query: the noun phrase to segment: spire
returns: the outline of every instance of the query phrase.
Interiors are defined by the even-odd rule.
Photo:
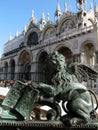
[[[64,2],[64,12],[67,12],[68,8],[67,10],[67,4],[68,3]]]
[[[36,23],[37,20],[36,19],[34,14],[34,10],[32,10],[32,14],[30,20],[30,22],[35,23]]]
[[[24,36],[27,31],[26,24],[23,29],[23,35],[24,33]]]
[[[47,13],[47,22],[50,21],[50,15],[51,14]]]
[[[26,26],[25,24],[23,31],[24,30],[25,33],[27,31]]]
[[[44,13],[43,11],[40,22],[41,28],[42,29],[46,23]]]
[[[94,8],[95,12],[98,12],[98,5],[97,7],[96,2]]]
[[[90,4],[90,10],[92,10],[93,9],[92,2]]]
[[[55,16],[59,17],[59,15],[60,17],[62,13],[61,12],[60,6],[58,2],[56,9],[55,14]]]
[[[42,19],[41,17],[42,21],[42,22],[46,22],[45,21],[44,11],[42,14]]]
[[[94,8],[95,15],[98,19],[98,5],[97,7],[96,2]]]
[[[58,3],[56,8],[55,15],[55,21],[57,22],[60,18],[61,14],[62,15],[59,3]]]
[[[86,10],[86,6],[87,4],[86,0],[84,0],[84,10]]]
[[[18,37],[19,35],[18,29],[16,32],[16,35],[14,36]]]
[[[32,10],[32,19],[34,16],[34,10]]]
[[[76,0],[77,8],[79,11],[86,10],[86,0]]]
[[[13,38],[10,32],[9,36],[9,40],[10,42]]]

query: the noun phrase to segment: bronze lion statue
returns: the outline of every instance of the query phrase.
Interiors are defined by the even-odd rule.
[[[85,80],[91,79],[95,79],[98,77],[98,73],[94,70],[87,66],[80,63],[73,63],[68,66],[66,65],[66,61],[64,56],[56,51],[55,51],[49,55],[46,60],[45,68],[47,82],[45,83],[34,83],[32,82],[28,83],[24,83],[20,81],[16,81],[13,86],[8,93],[1,105],[0,112],[0,118],[3,119],[12,119],[23,120],[28,119],[29,116],[32,109],[39,103],[43,104],[50,105],[53,110],[48,111],[47,114],[47,119],[50,120],[61,120],[64,124],[73,125],[84,123],[86,123],[91,120],[95,118],[96,118],[95,110],[97,109],[98,104],[96,96],[93,91],[87,89],[87,87],[82,84],[82,81]],[[59,106],[60,101],[61,103],[62,101],[62,108],[65,112],[66,114],[62,116],[61,115],[61,106]],[[94,96],[97,104],[95,108],[94,108],[92,99],[92,95]],[[5,115],[4,109],[6,105],[7,107],[6,113]]]

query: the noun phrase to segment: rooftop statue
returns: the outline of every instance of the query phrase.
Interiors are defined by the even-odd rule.
[[[71,63],[67,68],[65,57],[61,54],[60,54],[56,51],[52,53],[51,53],[46,60],[46,66],[45,64],[46,72],[47,83],[33,83],[35,82],[28,83],[24,83],[20,81],[16,81],[1,104],[0,113],[0,117],[1,119],[20,120],[28,120],[31,112],[36,105],[37,104],[49,105],[52,109],[51,110],[47,112],[47,120],[59,120],[63,122],[64,124],[75,125],[88,122],[91,120],[96,118],[96,113],[95,113],[98,104],[96,96],[93,91],[87,89],[87,87],[82,84],[82,81],[90,79],[95,79],[98,77],[98,73],[96,71],[85,65],[80,63]],[[63,110],[67,113],[65,114],[67,115],[61,116],[61,106],[58,105],[61,101]],[[94,109],[92,98],[92,94],[95,98],[97,106]]]

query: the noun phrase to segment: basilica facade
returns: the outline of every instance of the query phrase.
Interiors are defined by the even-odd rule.
[[[44,65],[45,60],[48,55],[54,51],[58,51],[59,52],[65,56],[67,65],[68,65],[73,62],[77,62],[85,64],[90,66],[96,70],[98,71],[98,8],[95,3],[94,7],[93,8],[91,4],[88,11],[86,8],[86,0],[76,0],[77,11],[74,14],[72,11],[68,10],[67,5],[68,4],[64,3],[64,10],[65,11],[61,12],[60,5],[58,4],[54,13],[54,15],[55,19],[53,23],[50,19],[49,13],[47,13],[47,18],[46,20],[43,12],[41,19],[37,21],[33,11],[32,10],[32,15],[30,19],[30,22],[28,27],[25,26],[22,33],[18,34],[16,31],[16,35],[13,39],[10,35],[10,37],[7,43],[4,44],[4,50],[2,56],[0,60],[0,79],[15,80],[31,80],[37,82],[45,82],[44,69],[43,67]],[[87,86],[97,90],[98,92],[98,82],[97,80],[95,81],[88,81]]]

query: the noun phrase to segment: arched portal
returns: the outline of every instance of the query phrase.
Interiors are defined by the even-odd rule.
[[[24,67],[24,79],[29,80],[31,79],[31,73],[30,75],[31,70],[31,66],[28,62]]]
[[[45,61],[48,55],[47,52],[44,51],[40,53],[38,60],[38,79],[40,82],[44,82],[45,80],[45,73],[44,69]]]
[[[4,67],[4,71],[3,69],[4,75],[4,79],[7,79],[8,71],[8,62],[5,62]]]
[[[14,80],[15,76],[15,60],[13,58],[10,62],[10,72],[11,76],[10,74],[10,79]]]
[[[95,54],[94,45],[91,43],[87,43],[83,45],[81,53],[81,62],[88,65],[93,66],[95,65]]]
[[[71,62],[72,64],[72,54],[71,50],[67,47],[62,47],[58,49],[58,52],[64,55],[65,57],[66,63],[68,66]]]
[[[31,60],[29,52],[25,51],[23,51],[20,56],[19,59],[19,80],[31,80]]]
[[[95,48],[92,42],[88,41],[86,41],[83,45],[82,43],[81,52],[81,63],[82,63],[89,66],[94,67],[96,58],[95,52]],[[88,79],[87,82],[87,87],[91,89],[94,89],[92,88],[96,89],[95,88],[96,81],[91,79]]]

